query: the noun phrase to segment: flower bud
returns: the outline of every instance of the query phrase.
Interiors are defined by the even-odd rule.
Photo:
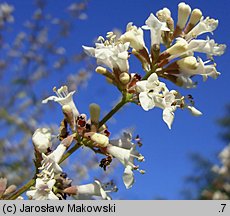
[[[177,26],[181,29],[183,29],[185,26],[191,12],[191,10],[190,6],[186,4],[183,2],[181,2],[178,6],[178,17]]]
[[[129,83],[130,81],[130,75],[128,73],[124,72],[120,74],[119,77],[120,82],[125,85]]]
[[[177,66],[178,64],[179,68],[183,70],[184,69],[196,70],[198,66],[198,64],[196,58],[192,56],[188,56],[190,57],[186,57],[177,61]]]
[[[183,40],[177,40],[177,42],[172,46],[165,51],[168,53],[168,54],[173,55],[179,54],[187,51],[188,47],[188,45],[187,41],[182,39]]]
[[[71,135],[67,137],[61,141],[61,144],[65,146],[63,147],[69,148],[69,147],[71,144],[73,140],[73,135]]]
[[[98,73],[103,75],[107,73],[108,72],[106,68],[99,66],[98,66],[95,71]]]
[[[7,186],[7,179],[5,178],[0,178],[0,198],[1,198],[5,191]]]
[[[92,141],[96,142],[100,147],[106,147],[109,143],[109,138],[107,136],[97,133],[93,133],[95,134],[91,135],[91,137],[90,137]]]
[[[89,107],[90,111],[90,115],[91,123],[94,124],[98,124],[100,116],[100,106],[98,104],[94,103],[92,103],[92,105],[91,103]]]
[[[197,9],[194,9],[191,14],[190,21],[189,19],[189,24],[192,24],[194,26],[199,22],[202,16],[202,14],[201,10]]]
[[[166,22],[168,18],[172,17],[171,16],[171,12],[168,8],[164,8],[160,10],[159,10],[156,14],[159,20],[159,21],[164,22]]]
[[[5,190],[4,195],[4,196],[8,195],[16,191],[17,187],[15,185],[11,185]]]
[[[34,133],[32,137],[32,140],[35,147],[40,153],[46,153],[48,148],[51,148],[52,145],[51,140],[51,131],[47,128],[38,128]]]
[[[194,9],[191,14],[189,21],[184,31],[185,35],[186,34],[192,30],[196,24],[200,21],[202,16],[202,12],[198,9]]]
[[[68,194],[71,195],[76,195],[78,190],[77,191],[77,187],[76,186],[73,186],[69,187],[65,189],[64,190],[63,192]]]

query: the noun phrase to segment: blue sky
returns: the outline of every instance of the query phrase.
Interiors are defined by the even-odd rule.
[[[109,128],[114,136],[123,128],[127,128],[131,127],[135,128],[135,133],[139,134],[143,139],[144,144],[140,152],[147,158],[144,163],[140,164],[142,168],[146,170],[146,175],[141,175],[135,172],[136,182],[131,190],[126,190],[122,184],[119,185],[119,191],[125,199],[150,199],[160,196],[169,199],[181,199],[179,192],[183,187],[183,177],[192,172],[192,164],[187,155],[192,152],[198,152],[213,160],[216,152],[223,146],[218,138],[219,127],[215,124],[215,120],[223,115],[225,103],[230,102],[229,89],[230,74],[228,70],[229,56],[227,48],[225,55],[216,58],[217,68],[222,74],[217,80],[209,79],[205,83],[200,80],[197,89],[183,90],[182,93],[187,94],[192,94],[195,99],[196,105],[204,114],[200,117],[192,117],[188,111],[177,111],[173,126],[170,131],[162,119],[161,110],[157,109],[146,112],[137,106],[131,105],[126,106],[122,111],[115,116],[116,120],[109,122]],[[163,7],[167,7],[171,10],[173,18],[177,18],[177,6],[180,1],[174,0],[163,0],[159,1],[151,0],[119,0],[113,1],[102,0],[98,1],[90,1],[87,10],[88,19],[77,23],[75,34],[70,37],[68,41],[63,44],[67,49],[68,53],[80,52],[82,45],[92,45],[92,41],[100,35],[105,36],[107,32],[115,28],[121,29],[124,32],[127,23],[131,21],[138,26],[142,26],[151,12],[155,13]],[[81,89],[75,97],[76,103],[80,111],[88,113],[88,103],[95,102],[100,104],[104,112],[108,111],[117,99],[119,95],[115,88],[107,84],[101,76],[95,73],[89,83],[87,89]],[[230,8],[229,1],[225,0],[216,1],[212,0],[206,1],[191,0],[186,2],[193,8],[200,8],[205,16],[209,16],[219,20],[219,26],[212,36],[217,43],[225,43],[229,48],[229,24],[230,16],[228,12]],[[31,16],[33,6],[30,0],[19,1],[15,0],[9,0],[5,1],[15,6],[15,17],[16,23],[14,28],[19,31],[23,22]],[[49,1],[48,11],[59,16],[65,16],[64,10],[73,0],[68,0],[64,1],[56,0],[54,5],[53,1]],[[130,69],[143,74],[139,65],[133,61]],[[51,90],[57,79],[55,76],[52,81],[48,83],[44,80],[44,86]],[[120,166],[117,172],[121,176],[124,168]],[[180,89],[173,85],[169,85],[169,88]],[[148,39],[149,32],[145,32],[146,39]],[[65,70],[73,71],[73,68],[70,67]],[[151,43],[146,40],[147,44]]]

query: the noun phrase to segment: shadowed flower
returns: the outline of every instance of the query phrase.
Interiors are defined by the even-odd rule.
[[[50,172],[51,175],[53,171],[55,174],[58,173],[62,172],[62,168],[60,167],[58,163],[59,163],[66,150],[70,145],[72,142],[73,138],[74,137],[70,136],[66,138],[62,140],[62,141],[58,146],[52,153],[48,155],[42,154],[43,159],[41,163],[42,163],[42,167],[38,168],[42,170],[41,175],[44,170]]]
[[[111,197],[106,193],[111,192],[113,191],[111,190],[106,191],[103,187],[100,181],[99,180],[95,180],[94,183],[82,185],[76,186],[72,186],[68,188],[65,189],[64,192],[70,195],[73,195],[76,199],[81,200],[89,200],[95,197],[100,197],[105,200],[111,200]]]
[[[137,170],[142,174],[146,173],[145,172],[144,170],[139,170],[138,165],[137,167],[134,163],[134,159],[136,159],[139,161],[144,161],[144,156],[143,156],[139,153],[136,150],[136,145],[131,142],[130,137],[124,137],[124,135],[122,139],[115,140],[111,140],[111,144],[108,145],[106,149],[107,153],[111,154],[111,155],[119,160],[125,167],[124,173],[123,176],[123,181],[127,189],[131,188],[134,183],[134,177],[133,170]],[[112,145],[113,142],[116,145]]]

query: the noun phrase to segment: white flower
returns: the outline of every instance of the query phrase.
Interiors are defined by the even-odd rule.
[[[227,146],[223,149],[219,155],[219,159],[220,158],[222,163],[225,165],[230,167],[230,145]]]
[[[123,43],[130,42],[130,47],[134,48],[137,51],[144,49],[146,49],[144,40],[143,35],[143,30],[141,28],[137,28],[135,25],[131,25],[133,24],[131,21],[129,24],[128,22],[126,29],[126,33],[120,36],[119,40],[123,42]]]
[[[121,137],[121,138],[113,140],[110,140],[110,144],[112,144],[114,146],[121,147],[119,148],[129,149],[133,147],[133,143],[131,142],[132,140],[132,134],[130,133],[124,132]]]
[[[162,53],[165,55],[170,56],[168,59],[171,60],[180,56],[188,52],[191,48],[189,45],[189,43],[184,39],[179,37],[177,38],[176,39],[176,43]]]
[[[197,36],[202,34],[205,33],[209,32],[211,33],[217,28],[218,24],[218,20],[212,19],[208,17],[205,19],[202,17],[199,23],[190,31],[189,32],[186,36],[185,34],[185,39],[187,40],[191,40],[192,38],[196,38]]]
[[[129,42],[128,42],[124,44],[120,43],[116,44],[115,43],[109,44],[100,43],[96,43],[96,48],[83,46],[84,51],[89,55],[95,57],[97,60],[97,64],[101,64],[106,66],[110,68],[111,70],[118,69],[122,72],[128,72],[129,68],[129,66],[128,59],[129,55],[127,50],[129,49]]]
[[[43,159],[41,163],[42,165],[42,167],[38,168],[42,170],[41,175],[44,171],[44,174],[48,173],[49,175],[53,175],[53,173],[58,173],[62,172],[62,168],[57,164],[59,163],[67,148],[72,142],[73,138],[74,137],[70,136],[66,138],[65,138],[52,153],[48,155],[42,154]]]
[[[180,86],[184,88],[194,88],[198,85],[189,77],[185,76],[178,76],[176,81],[178,86]]]
[[[8,22],[12,22],[14,21],[14,17],[11,15],[14,10],[14,7],[6,3],[2,3],[4,4],[0,4],[0,23],[4,20],[6,20]]]
[[[56,91],[56,86],[53,90],[56,94],[58,96],[51,96],[42,101],[42,103],[47,103],[49,101],[53,101],[57,102],[63,107],[64,105],[68,105],[71,109],[76,119],[79,114],[79,113],[73,101],[73,93],[74,95],[75,91],[73,91],[69,93],[68,90],[67,86],[63,86],[57,90]]]
[[[153,73],[147,80],[136,82],[137,87],[137,91],[141,94],[139,94],[139,100],[141,105],[143,109],[147,111],[155,107],[159,107],[159,108],[163,109],[163,119],[170,129],[174,119],[174,113],[178,107],[183,108],[187,108],[194,116],[198,116],[202,114],[201,112],[194,107],[185,103],[184,98],[179,93],[174,90],[169,91],[165,84],[159,81],[158,78],[157,74]]]
[[[177,65],[179,66],[179,70],[180,72],[179,76],[190,77],[194,75],[202,75],[204,80],[205,81],[206,81],[208,76],[212,77],[212,78],[216,79],[220,74],[221,73],[217,72],[215,65],[205,65],[210,61],[204,62],[203,62],[201,58],[198,57],[197,60],[195,57],[191,56],[189,56],[177,61]]]
[[[94,183],[84,185],[76,186],[76,191],[77,195],[73,196],[76,198],[80,200],[88,200],[93,198],[94,196],[99,197],[100,197],[105,200],[111,200],[110,196],[106,194],[111,191],[105,191],[102,186],[99,180],[95,180]]]
[[[114,146],[110,144],[109,146],[108,144],[106,151],[114,157],[118,159],[125,167],[124,173],[123,176],[123,181],[127,189],[131,188],[134,182],[134,177],[133,170],[138,170],[142,175],[144,172],[143,170],[139,170],[138,168],[139,167],[134,164],[134,160],[135,158],[140,161],[144,161],[144,157],[135,150],[136,145],[135,147],[134,143],[130,149],[121,148],[123,147]],[[115,141],[111,141],[112,143]],[[116,140],[115,143],[117,142]]]
[[[51,137],[51,133],[50,129],[46,128],[38,128],[34,133],[32,137],[32,139],[33,143],[37,150],[41,153],[46,153],[48,149],[52,147]]]
[[[161,40],[161,32],[164,31],[170,31],[168,27],[167,27],[165,22],[162,22],[157,19],[157,17],[153,16],[155,15],[151,13],[147,20],[145,22],[146,25],[142,26],[142,28],[146,30],[150,30],[151,34],[151,45],[160,44]]]
[[[155,97],[167,92],[168,92],[168,90],[165,84],[165,83],[159,81],[156,73],[152,73],[147,80],[139,81],[136,83],[137,89],[137,90],[140,94],[139,95],[139,100],[143,109],[146,111],[155,107]]]
[[[192,48],[193,46],[193,51],[197,52],[206,53],[208,57],[215,56],[219,56],[224,54],[226,47],[226,45],[224,44],[218,44],[212,39],[211,41],[208,36],[207,39],[208,40],[191,40],[191,42],[189,43]]]
[[[177,107],[176,104],[174,104],[176,100],[176,95],[175,97],[176,91],[172,90],[173,91],[168,92],[162,97],[155,97],[155,102],[156,106],[162,109],[163,109],[163,118],[164,122],[168,125],[169,129],[171,129],[171,126],[173,122],[174,118],[174,112],[175,112]]]
[[[228,195],[220,191],[215,191],[217,192],[214,192],[212,199],[215,200],[227,200],[230,198],[227,196]]]
[[[89,133],[85,133],[85,137],[87,137],[91,139],[93,141],[99,146],[103,148],[107,146],[109,143],[109,138],[106,136],[102,134],[93,132],[87,132]]]
[[[175,91],[171,91],[170,93],[165,84],[159,81],[158,78],[157,74],[153,73],[147,80],[148,81],[141,81],[137,82],[137,89],[140,93],[139,96],[139,100],[143,109],[147,111],[150,109],[154,108],[156,106],[162,109],[163,109],[163,119],[170,129],[171,129],[171,125],[174,119],[174,111],[176,110],[176,106],[172,105],[175,101],[175,94],[174,96]]]
[[[191,56],[195,53],[194,52],[206,53],[209,58],[213,56],[219,56],[223,54],[225,52],[226,46],[225,44],[219,44],[215,43],[215,41],[208,38],[207,39],[207,40],[194,39],[189,42],[188,43],[185,39],[178,37],[175,44],[166,50],[163,54],[164,56],[168,57],[168,60],[171,60],[184,55]]]
[[[30,199],[37,200],[58,200],[58,198],[52,191],[52,189],[56,181],[55,179],[52,179],[47,182],[46,182],[39,178],[37,178],[36,181],[35,188],[31,190],[26,192],[26,194]]]

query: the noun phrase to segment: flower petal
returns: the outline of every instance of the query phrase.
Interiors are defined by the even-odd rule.
[[[154,100],[148,96],[147,92],[142,92],[139,94],[139,99],[142,107],[145,111],[149,111],[147,110],[154,108],[155,104]]]
[[[131,166],[127,166],[124,171],[123,177],[123,181],[127,189],[131,188],[134,183],[134,175],[132,171],[132,167]]]
[[[174,113],[172,108],[170,107],[163,110],[163,118],[164,122],[168,125],[169,129],[171,129],[171,126],[174,119]]]

